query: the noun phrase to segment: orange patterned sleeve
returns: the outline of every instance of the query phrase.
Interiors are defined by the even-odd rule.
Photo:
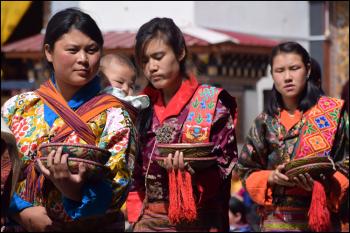
[[[349,182],[348,178],[338,171],[334,173],[333,178],[330,189],[331,190],[328,204],[333,212],[338,212],[339,209],[345,197],[347,189],[349,188]]]
[[[270,170],[260,170],[262,171],[257,171],[250,174],[246,180],[246,189],[253,201],[260,205],[269,206],[267,205],[272,205],[272,190],[270,186],[269,186],[267,182],[269,176],[272,171]]]

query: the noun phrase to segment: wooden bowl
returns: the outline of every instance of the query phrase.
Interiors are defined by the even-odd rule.
[[[92,145],[84,144],[60,143],[46,143],[48,144],[43,144],[38,148],[39,152],[39,157],[36,159],[40,159],[45,167],[47,167],[47,157],[52,150],[56,150],[56,152],[59,147],[63,146],[62,154],[69,153],[68,160],[68,168],[73,174],[77,174],[79,170],[79,162],[85,163],[87,169],[87,173],[88,179],[97,180],[105,177],[109,172],[109,168],[105,166],[111,155],[109,151]]]
[[[285,165],[285,175],[286,175],[291,179],[300,174],[302,174],[309,173],[312,178],[317,180],[320,179],[320,174],[322,174],[326,176],[332,175],[336,170],[335,165],[331,158],[329,157],[311,156],[313,157],[307,157],[294,160],[290,162]]]
[[[210,156],[214,146],[214,143],[173,143],[169,144],[157,144],[157,147],[160,153],[160,156],[154,156],[160,166],[164,167],[164,163],[163,160],[168,157],[168,154],[171,153],[174,155],[177,150],[184,153],[184,163],[188,162],[193,169],[198,170],[209,167],[216,163],[217,156]]]

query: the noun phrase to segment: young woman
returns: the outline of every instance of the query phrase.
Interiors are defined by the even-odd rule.
[[[333,218],[343,200],[344,191],[348,186],[348,179],[338,171],[331,177],[326,177],[322,174],[318,177],[312,177],[307,173],[301,174],[297,177],[290,179],[284,174],[285,164],[290,161],[309,156],[329,156],[335,161],[341,161],[348,152],[348,115],[344,112],[343,101],[338,99],[322,96],[322,92],[309,77],[310,71],[310,58],[306,50],[296,42],[285,42],[273,48],[270,64],[274,84],[267,111],[260,114],[256,119],[247,137],[246,142],[239,157],[237,167],[246,189],[254,201],[261,206],[262,231],[309,231],[310,228],[315,231],[337,230],[339,219]],[[313,192],[318,186],[314,179],[321,180],[327,194],[327,204],[317,200],[321,206],[317,213],[313,212],[312,201]],[[331,219],[327,213],[328,209],[323,207],[329,205],[331,213]]]
[[[100,231],[111,230],[116,231],[124,229],[124,221],[119,209],[125,200],[131,174],[128,165],[128,154],[134,153],[134,129],[128,114],[121,103],[115,98],[109,94],[97,95],[100,91],[99,78],[96,74],[98,70],[103,46],[103,38],[100,30],[93,19],[88,15],[76,9],[66,9],[54,15],[48,23],[44,40],[44,52],[52,72],[50,79],[43,84],[38,90],[21,94],[13,97],[5,103],[2,109],[2,116],[16,137],[19,155],[24,165],[21,174],[17,191],[11,201],[9,217],[21,225],[27,231],[46,231],[50,230],[63,231]],[[35,160],[39,156],[37,149],[42,143],[57,142],[88,144],[107,150],[112,154],[105,166],[110,170],[110,176],[98,182],[92,183],[85,178],[86,168],[81,162],[78,174],[72,174],[68,168],[67,161],[68,154],[63,154],[61,147],[47,155],[47,166],[43,165],[40,160]]]
[[[230,176],[237,155],[237,151],[234,125],[236,109],[235,99],[222,89],[199,84],[194,76],[187,73],[185,68],[187,52],[183,34],[170,18],[155,18],[141,26],[136,37],[135,56],[138,63],[149,83],[144,91],[151,99],[151,109],[142,122],[140,133],[141,152],[138,163],[135,167],[135,189],[141,196],[145,193],[146,198],[143,204],[143,209],[134,226],[134,231],[207,231],[211,230],[222,231],[228,231],[228,202],[230,195]],[[168,155],[164,162],[167,169],[160,166],[155,159],[160,154],[157,145],[161,143],[185,143],[193,143],[193,148],[198,143],[211,142],[215,144],[210,156],[215,156],[216,161],[214,165],[202,171],[197,171],[192,175],[187,171],[192,169],[184,163],[185,154],[177,152]],[[178,179],[184,179],[187,186],[183,189],[179,187]],[[169,190],[169,179],[173,179],[173,189],[178,191]],[[191,134],[192,127],[197,127],[196,135]],[[195,124],[191,121],[200,118],[204,120]],[[131,210],[137,205],[133,204],[126,207]],[[193,190],[186,194],[182,193],[186,190]],[[197,98],[199,105],[193,104]],[[177,205],[180,201],[187,202]],[[128,197],[133,198],[133,192]],[[178,202],[169,196],[177,198]],[[202,112],[201,116],[195,114]]]

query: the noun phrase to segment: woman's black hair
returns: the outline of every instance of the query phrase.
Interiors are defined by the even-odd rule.
[[[309,77],[310,81],[314,83],[321,91],[322,95],[324,95],[324,92],[322,88],[322,71],[320,65],[317,61],[317,60],[311,57],[310,59],[311,69]]]
[[[307,51],[299,44],[295,42],[285,42],[273,47],[270,59],[271,74],[273,70],[273,60],[278,54],[283,53],[294,53],[300,55],[303,63],[306,69],[310,69],[311,62],[310,57]],[[312,78],[308,78],[304,90],[299,99],[298,109],[304,112],[316,104],[321,95],[323,95],[323,91],[317,86]],[[267,113],[271,116],[278,114],[278,109],[284,106],[281,94],[276,90],[275,85],[273,85],[271,96],[268,102]]]
[[[187,47],[186,46],[184,37],[181,31],[173,21],[172,19],[168,18],[159,18],[157,17],[142,25],[138,31],[136,36],[135,51],[135,56],[136,62],[141,68],[141,63],[143,55],[144,55],[145,45],[152,39],[159,37],[163,39],[167,45],[171,47],[173,51],[178,59],[185,51],[185,56],[180,62],[180,73],[183,77],[187,77],[186,68]]]
[[[47,43],[52,51],[56,42],[63,35],[73,28],[80,31],[89,37],[97,43],[102,51],[104,41],[103,36],[99,28],[96,23],[91,17],[91,16],[87,14],[76,8],[68,8],[58,12],[52,17],[48,23],[46,30],[43,45],[44,50]],[[49,67],[52,71],[53,67],[51,63],[48,63]]]

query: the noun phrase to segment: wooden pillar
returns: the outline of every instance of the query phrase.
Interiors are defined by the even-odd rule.
[[[43,23],[42,28],[46,28],[46,27],[51,16],[51,1],[43,1]]]
[[[328,39],[324,41],[323,48],[323,55],[324,53],[323,60],[323,73],[322,78],[323,76],[322,84],[322,88],[324,91],[326,95],[331,95],[331,82],[330,78],[331,74],[330,69],[330,60],[331,52],[330,54],[331,43],[330,39]]]

